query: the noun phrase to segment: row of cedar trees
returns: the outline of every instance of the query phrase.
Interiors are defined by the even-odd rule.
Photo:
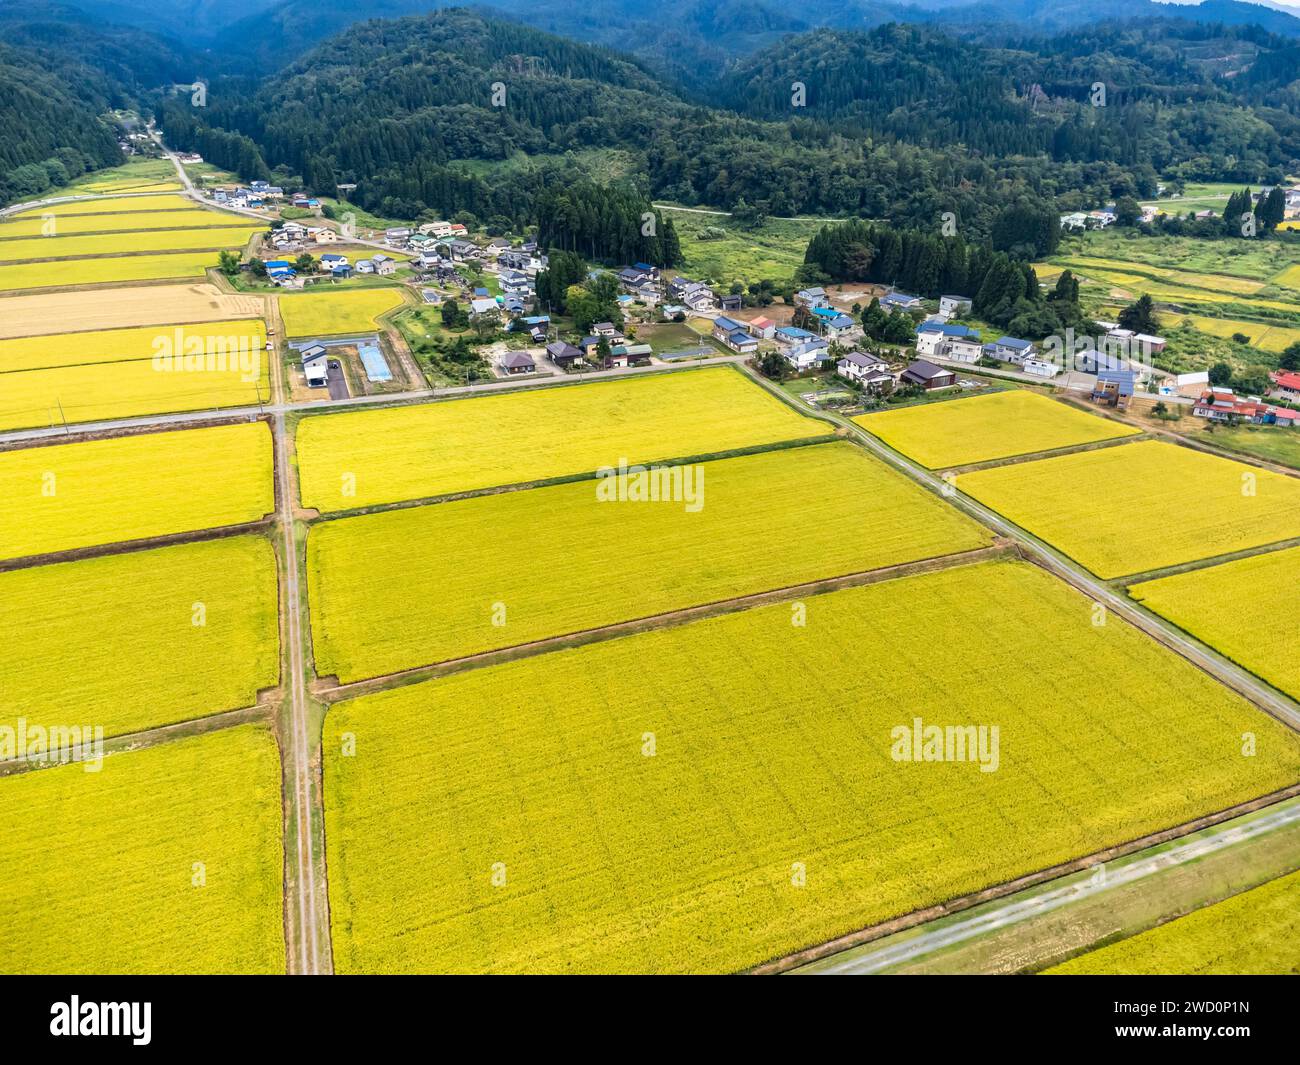
[[[1062,274],[1053,290],[1043,293],[1032,265],[984,245],[970,245],[959,237],[943,237],[915,231],[899,231],[863,220],[851,220],[821,229],[811,240],[805,256],[805,273],[832,281],[873,283],[892,286],[911,294],[931,298],[943,295],[957,295],[972,299],[973,314],[1018,336],[1034,339],[1085,323],[1078,302],[1078,284],[1069,272]]]

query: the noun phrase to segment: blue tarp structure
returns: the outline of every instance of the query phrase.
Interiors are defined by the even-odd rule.
[[[358,346],[358,352],[361,358],[368,379],[373,382],[380,383],[392,380],[392,374],[385,359],[378,346],[372,342],[360,342]]]

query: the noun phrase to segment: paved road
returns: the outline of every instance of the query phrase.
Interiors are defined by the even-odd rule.
[[[331,409],[477,394],[523,387],[551,387],[582,380],[597,380],[661,372],[675,367],[653,365],[594,371],[585,374],[521,381],[508,379],[391,394],[361,395],[335,401],[326,399],[203,410],[167,415],[155,415],[75,424],[65,429],[62,425],[0,433],[0,445],[30,441],[36,441],[78,434],[96,433],[152,426],[180,426],[191,423],[218,420],[236,420],[260,417],[266,414],[279,415],[296,411]],[[708,365],[744,362],[746,355],[720,355],[706,361]],[[684,363],[675,368],[699,366],[706,363]]]
[[[1045,892],[1035,888],[999,903],[980,908],[980,912],[938,928],[913,930],[904,941],[863,946],[791,971],[795,975],[866,975],[919,959],[989,933],[1042,915],[1096,895],[1138,881],[1173,865],[1185,863],[1242,843],[1284,826],[1300,823],[1300,800],[1292,800],[1262,816],[1251,815],[1202,832],[1199,837],[1124,864],[1107,867],[1105,877],[1091,877]]]

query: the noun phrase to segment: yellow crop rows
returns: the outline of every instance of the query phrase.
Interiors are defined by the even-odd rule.
[[[0,452],[0,497],[6,504],[0,511],[0,560],[261,520],[273,507],[272,443],[268,425],[260,422],[144,435]]]
[[[1034,566],[993,562],[810,597],[803,628],[785,603],[393,689],[330,708],[322,747],[334,957],[337,971],[731,971],[1170,826],[1295,782],[1300,738],[1126,624],[1092,625],[1091,602]],[[904,760],[919,717],[924,726],[986,727],[966,758]],[[1249,729],[1258,737],[1255,757],[1239,756],[1240,734]],[[1003,633],[1033,633],[1033,669],[1025,669],[1025,644]]]
[[[0,340],[0,373],[88,364],[151,359],[158,353],[184,352],[199,345],[204,352],[249,350],[263,353],[266,340],[265,326],[260,320],[250,319],[175,326],[163,325]]]
[[[326,512],[590,472],[605,466],[705,455],[722,450],[827,435],[829,426],[798,414],[727,366],[606,382],[303,419],[296,432],[303,504]]]
[[[117,283],[131,281],[177,279],[203,276],[207,268],[217,264],[217,252],[184,252],[165,254],[128,256],[0,266],[0,291],[34,289],[51,287]]]
[[[897,450],[932,470],[1135,435],[1138,429],[1089,414],[1039,394],[1019,389],[859,416],[853,421]]]
[[[263,727],[249,725],[108,756],[97,773],[75,763],[0,778],[0,816],[7,827],[0,840],[0,973],[278,973],[286,967],[282,916],[281,773],[274,739]]]
[[[317,671],[348,681],[734,597],[985,546],[988,532],[846,441],[697,464],[683,468],[700,503],[602,500],[601,491],[621,496],[634,477],[578,482],[324,522],[312,528],[308,541],[308,576]]]
[[[1128,591],[1136,599],[1270,683],[1300,700],[1300,643],[1295,625],[1286,620],[1286,604],[1300,585],[1300,547],[1259,554],[1217,566],[1190,571],[1132,586]]]
[[[15,727],[17,718],[43,715],[53,722],[93,722],[111,736],[256,704],[258,690],[276,686],[279,675],[276,561],[269,540],[245,536],[0,572],[0,673],[6,680],[0,691],[0,724]]]
[[[401,305],[404,301],[401,288],[364,288],[281,296],[279,304],[287,335],[291,337],[310,337],[373,332],[377,327],[378,316]]]
[[[956,486],[1105,578],[1137,574],[1300,536],[1300,480],[1164,442],[1141,442],[976,471],[958,477]]]
[[[148,415],[244,406],[254,407],[270,400],[270,369],[266,353],[258,349],[227,356],[224,366],[215,352],[210,365],[204,363],[188,368],[159,368],[151,359],[80,366],[67,366],[0,375],[0,430],[34,428]]]
[[[163,252],[175,250],[211,250],[243,247],[256,228],[248,225],[227,226],[223,227],[202,227],[189,229],[107,233],[99,235],[38,237],[28,239],[0,240],[0,262],[17,262],[31,260],[68,260],[83,256],[119,256],[139,252]]]

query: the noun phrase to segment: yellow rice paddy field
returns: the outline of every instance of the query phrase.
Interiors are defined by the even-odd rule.
[[[71,764],[0,778],[0,814],[7,826],[0,843],[0,973],[280,973],[285,967],[282,907],[281,776],[275,741],[265,728],[249,725],[106,757],[99,773]]]
[[[1054,975],[1300,975],[1300,872],[1295,872],[1111,945],[1071,960],[1046,971]]]
[[[1300,587],[1300,547],[1259,554],[1217,566],[1195,570],[1131,586],[1129,593],[1137,600],[1281,690],[1300,700],[1300,640],[1297,636],[1297,626],[1289,621],[1286,605]]]
[[[1272,283],[1281,286],[1300,289],[1300,264],[1296,264],[1290,266],[1272,278]]]
[[[7,503],[0,511],[0,560],[245,523],[261,519],[273,509],[272,439],[267,423],[257,422],[100,440],[0,452],[0,495]]]
[[[1239,334],[1249,337],[1251,346],[1267,352],[1279,353],[1295,342],[1300,341],[1300,328],[1267,325],[1244,320],[1215,318],[1190,314],[1179,320],[1189,322],[1197,330],[1217,337],[1226,338]]]
[[[839,442],[726,459],[687,467],[699,504],[605,499],[591,480],[329,521],[313,526],[308,537],[308,580],[317,672],[348,681],[735,597],[985,546],[992,540],[987,531],[848,442]],[[625,497],[630,478],[608,481],[609,494]],[[768,549],[764,545],[799,545],[796,550]]]
[[[54,232],[58,237],[94,233],[120,232],[124,230],[137,231],[235,227],[242,225],[256,228],[258,223],[233,214],[211,210],[197,208],[190,210],[177,210],[133,213],[122,215],[57,216],[54,221]],[[47,237],[49,226],[45,220],[38,216],[17,218],[11,221],[0,221],[0,251],[4,251],[4,244],[9,238]]]
[[[222,363],[216,355],[211,365],[204,364],[184,369],[159,369],[149,359],[0,374],[0,430],[34,428],[157,414],[257,405],[270,399],[270,371],[265,351],[258,350]]]
[[[153,326],[0,340],[0,373],[103,363],[152,359],[155,353],[236,351],[241,347],[259,352],[264,350],[266,339],[265,324],[257,318],[175,326]]]
[[[791,604],[780,604],[410,685],[332,706],[325,721],[323,773],[334,955],[339,972],[667,972],[739,970],[857,929],[1218,810],[1294,782],[1300,738],[1127,625],[1092,626],[1090,602],[1034,566],[1007,562],[965,567],[808,598],[806,628],[793,626]],[[917,727],[986,726],[983,754],[942,760],[904,760]],[[1034,670],[1024,669],[1024,646],[993,633],[1035,632]],[[1255,758],[1239,756],[1239,735],[1248,728],[1260,738]],[[355,738],[355,755],[340,757],[344,734]]]
[[[1131,444],[976,471],[958,476],[957,487],[1107,579],[1209,558],[1300,536],[1300,480],[1168,443],[1141,440]]]
[[[928,404],[859,416],[854,421],[895,449],[932,470],[1135,435],[1141,430],[1082,411],[1037,393],[1018,389],[939,403]]]
[[[192,210],[195,202],[187,197],[173,194],[101,197],[96,199],[80,200],[44,206],[17,213],[11,217],[22,219],[52,215],[58,217],[97,214],[120,214],[172,210]]]
[[[83,256],[122,256],[128,253],[186,250],[213,250],[243,247],[257,227],[249,225],[202,227],[188,229],[120,232],[95,235],[64,235],[0,241],[0,263],[40,260],[68,260]]]
[[[264,297],[220,292],[214,285],[206,282],[121,288],[104,287],[75,292],[43,292],[5,297],[0,307],[0,339],[67,334],[70,327],[87,331],[261,317],[266,312]]]
[[[0,674],[6,678],[0,693],[0,724],[16,728],[18,718],[44,714],[53,722],[92,722],[112,736],[256,704],[258,690],[275,687],[279,675],[276,559],[269,540],[258,536],[243,536],[0,572]]]
[[[400,288],[364,288],[280,296],[279,304],[287,335],[291,337],[308,337],[363,333],[377,329],[377,317],[405,302]]]
[[[215,252],[181,252],[167,254],[139,255],[0,266],[0,291],[17,291],[43,288],[202,277],[208,267],[216,266],[217,256]]]
[[[730,367],[716,367],[627,379],[303,419],[295,435],[303,504],[325,512],[593,472],[603,467],[706,455],[725,450],[827,435],[828,425],[797,413]]]

